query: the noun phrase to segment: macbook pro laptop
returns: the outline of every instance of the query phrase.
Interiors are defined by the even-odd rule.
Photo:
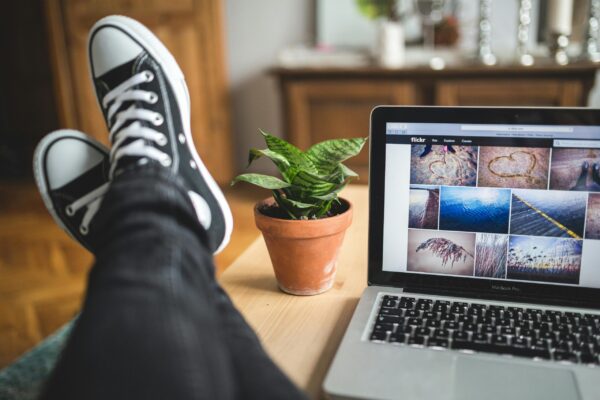
[[[326,393],[333,398],[418,399],[509,399],[600,399],[600,111],[587,109],[394,107],[385,105],[371,111],[368,282],[323,385]]]

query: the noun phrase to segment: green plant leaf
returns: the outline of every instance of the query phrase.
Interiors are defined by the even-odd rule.
[[[350,179],[358,178],[358,174],[354,171],[345,165],[341,163],[339,163],[334,172],[328,176],[324,176],[323,179],[334,183],[340,184],[345,182]]]
[[[329,175],[333,173],[340,163],[351,157],[355,156],[359,153],[366,142],[367,138],[354,138],[350,139],[336,139],[324,141],[310,147],[306,153],[307,156],[316,167],[319,175]]]
[[[272,190],[272,192],[273,196],[279,207],[287,213],[291,219],[297,219],[296,215],[291,211],[289,206],[284,202],[284,198],[279,190]]]
[[[306,203],[286,198],[283,198],[284,202],[285,202],[291,205],[296,208],[303,209],[313,208],[319,206],[315,204]]]
[[[319,176],[300,169],[300,171],[296,175],[291,183],[293,184],[292,189],[298,189],[302,197],[312,197],[325,194],[335,189],[337,185],[334,181],[333,183]]]
[[[295,200],[290,199],[282,195],[276,191],[273,191],[274,197],[279,206],[293,219],[307,218],[316,212],[317,212],[320,207],[319,204],[315,204],[305,203]]]
[[[291,186],[290,184],[278,178],[266,175],[253,173],[249,173],[245,174],[242,174],[233,179],[231,186],[238,182],[245,182],[253,184],[260,187],[273,190],[276,189],[282,189]]]
[[[283,156],[278,153],[272,151],[268,149],[261,149],[251,148],[249,152],[248,165],[246,166],[250,166],[252,162],[264,156],[268,158],[275,163],[281,163],[284,165],[289,166],[288,160]]]
[[[315,216],[317,217],[315,218],[320,218],[326,214],[328,213],[331,208],[333,200],[329,200],[324,203],[317,212]]]
[[[311,160],[307,156],[307,155],[295,146],[288,142],[282,139],[267,133],[262,130],[260,131],[264,138],[268,148],[270,150],[281,155],[287,159],[291,167],[293,167],[299,170],[302,169],[314,173],[318,173],[317,168],[313,165]]]
[[[282,155],[268,149],[259,149],[253,148],[249,150],[248,166],[250,166],[252,162],[264,156],[270,159],[276,166],[285,180],[289,182],[293,177],[296,173],[296,168],[292,168],[288,160]]]
[[[353,178],[358,178],[359,176],[357,173],[345,165],[341,163],[340,162],[339,166],[344,177],[344,178],[348,177]]]
[[[346,181],[340,185],[333,191],[327,194],[323,195],[317,195],[313,196],[314,198],[325,201],[335,200],[338,198],[338,194],[346,187],[349,181]]]

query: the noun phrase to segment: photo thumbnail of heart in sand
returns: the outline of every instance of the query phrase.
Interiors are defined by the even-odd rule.
[[[588,199],[587,213],[585,235],[585,239],[591,239],[600,240],[600,194],[593,193],[595,194],[589,194]]]
[[[489,187],[521,188],[540,189],[546,189],[548,184],[548,176],[550,153],[550,148],[510,147],[497,147],[481,146],[479,150],[479,159],[478,186]]]
[[[552,158],[550,176],[550,189],[561,190],[600,192],[600,149],[580,149],[556,148],[552,150]]]
[[[411,184],[439,185],[460,186],[475,186],[476,182],[477,170],[478,148],[475,146],[429,145],[411,145]]]
[[[510,236],[507,266],[507,279],[541,281],[557,283],[578,284],[580,275],[582,248],[582,240],[558,238],[547,238],[519,236]]]
[[[408,247],[407,270],[413,272],[420,272],[472,276],[474,265],[475,233],[452,232],[408,229]]]
[[[438,225],[439,199],[439,186],[421,185],[411,185],[409,199],[409,228],[432,229],[437,229]]]

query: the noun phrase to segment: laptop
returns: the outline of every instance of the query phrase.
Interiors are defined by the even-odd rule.
[[[368,287],[363,293],[324,382],[324,390],[331,398],[417,399],[511,399],[600,399],[600,111],[574,108],[466,108],[380,106],[372,110],[370,132]]]

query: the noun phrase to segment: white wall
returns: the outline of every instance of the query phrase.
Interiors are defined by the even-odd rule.
[[[245,167],[249,148],[253,146],[263,148],[265,144],[258,132],[259,128],[280,136],[284,134],[280,99],[276,79],[268,75],[267,69],[275,65],[278,52],[286,46],[313,42],[314,5],[312,1],[306,0],[226,0],[226,23],[227,63],[229,75],[234,152],[236,163],[240,171]],[[264,169],[267,162],[259,164],[259,169]]]

